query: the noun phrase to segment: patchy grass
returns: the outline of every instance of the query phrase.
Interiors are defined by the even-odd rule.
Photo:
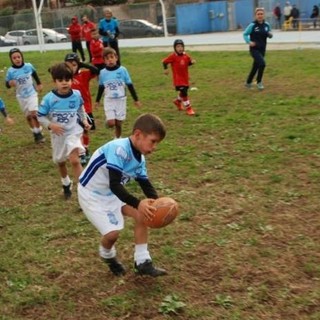
[[[80,210],[75,195],[71,201],[63,201],[57,169],[52,163],[49,140],[42,146],[34,145],[30,132],[16,102],[13,91],[4,89],[1,95],[15,121],[15,126],[7,126],[1,119],[0,150],[0,311],[2,320],[39,319],[220,319],[291,319],[320,319],[319,194],[320,190],[319,99],[318,50],[268,51],[264,91],[246,90],[243,85],[252,62],[248,52],[190,52],[198,63],[190,69],[192,86],[199,90],[190,91],[191,100],[197,113],[197,117],[189,117],[175,109],[172,101],[176,94],[172,88],[171,79],[162,74],[161,60],[167,53],[138,53],[133,50],[122,50],[122,61],[130,72],[143,106],[140,110],[134,107],[130,95],[128,99],[128,115],[123,132],[128,135],[135,117],[143,112],[155,112],[165,121],[169,134],[155,153],[149,157],[149,174],[160,194],[174,197],[180,204],[181,212],[179,218],[171,225],[163,229],[150,231],[150,249],[155,262],[169,270],[169,276],[156,279],[135,276],[132,271],[133,257],[133,241],[132,222],[128,220],[117,246],[119,257],[130,270],[124,278],[115,278],[99,260],[97,252],[99,236]],[[41,96],[51,89],[52,83],[47,70],[52,63],[61,61],[66,52],[47,52],[42,54],[25,52],[25,60],[35,65],[45,86]],[[104,128],[103,110],[95,110],[97,130],[92,134],[91,151],[113,137],[113,133]],[[0,55],[1,68],[10,64],[6,53]],[[134,184],[129,187],[132,192],[139,194],[138,188]],[[96,82],[92,80],[92,93],[96,94]],[[5,71],[0,76],[4,80]]]

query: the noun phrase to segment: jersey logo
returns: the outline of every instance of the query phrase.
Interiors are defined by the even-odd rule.
[[[125,149],[119,146],[120,147],[117,147],[115,151],[115,155],[120,158],[124,160],[122,161],[128,161],[128,154],[125,150]]]
[[[75,101],[69,101],[69,108],[72,109],[76,108],[76,104]]]
[[[119,222],[118,221],[116,218],[117,217],[113,214],[115,213],[109,212],[108,211],[107,215],[110,223],[114,225],[118,225]]]

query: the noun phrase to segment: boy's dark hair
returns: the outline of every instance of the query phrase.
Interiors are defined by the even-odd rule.
[[[113,55],[117,56],[117,53],[116,52],[113,48],[107,47],[105,49],[104,47],[103,53],[103,57],[107,57],[109,54],[113,54]]]
[[[159,135],[162,141],[165,138],[166,134],[166,130],[165,126],[160,118],[153,114],[147,113],[139,116],[134,123],[132,132],[133,132],[138,129],[142,131],[143,133],[148,134],[152,134],[154,133]]]
[[[63,63],[59,63],[53,66],[49,69],[51,73],[53,80],[58,80],[63,79],[68,80],[73,79],[73,71],[64,61]]]

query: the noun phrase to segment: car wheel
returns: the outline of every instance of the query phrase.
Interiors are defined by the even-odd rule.
[[[61,42],[67,42],[68,39],[62,39]]]
[[[48,40],[47,43],[54,43],[54,41],[52,40]]]
[[[30,42],[26,41],[25,40],[24,45],[30,45]]]
[[[153,32],[149,31],[148,30],[145,34],[146,37],[154,37],[154,36]]]

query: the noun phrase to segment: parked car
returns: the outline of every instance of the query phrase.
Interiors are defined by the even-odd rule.
[[[11,39],[7,39],[3,36],[0,36],[0,46],[17,46],[17,41]]]
[[[45,43],[52,43],[65,42],[67,41],[67,37],[63,34],[59,33],[54,30],[45,28],[42,29],[43,32],[44,40]],[[31,30],[26,30],[26,32],[24,36],[23,34],[22,41],[23,39],[23,44],[27,45],[30,44],[38,44],[38,40],[37,31],[36,29],[29,29]]]
[[[17,43],[17,45],[21,45],[23,44],[23,40],[22,38],[24,34],[25,36],[26,31],[24,30],[11,30],[13,31],[9,31],[5,34],[5,38],[8,39],[15,40]]]
[[[164,35],[163,30],[160,26],[155,25],[145,20],[139,19],[130,19],[128,20],[120,20],[119,23],[119,38],[131,38],[152,37],[162,36]]]
[[[166,17],[167,26],[167,30],[169,34],[176,34],[177,30],[176,29],[176,17],[168,17],[167,19]],[[162,22],[158,25],[161,26],[163,29],[163,22]]]
[[[70,35],[68,31],[68,28],[64,27],[55,27],[57,28],[53,28],[53,30],[59,33],[64,34],[67,38],[68,41],[71,41]]]

